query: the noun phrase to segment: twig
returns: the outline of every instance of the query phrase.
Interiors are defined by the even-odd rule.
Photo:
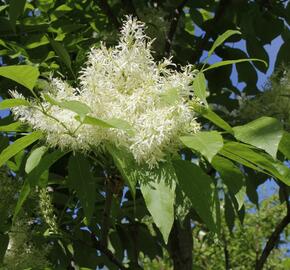
[[[188,0],[183,0],[179,5],[178,7],[173,10],[171,17],[171,22],[167,36],[164,49],[164,56],[167,57],[170,55],[172,44],[177,28],[179,19],[181,15],[183,9],[187,1]]]
[[[227,242],[226,237],[224,234],[222,235],[224,244],[223,247],[224,251],[225,263],[225,270],[229,270],[231,269],[230,264],[230,259],[229,252],[227,246]]]
[[[119,21],[118,21],[116,16],[114,14],[110,6],[107,1],[108,0],[99,0],[99,5],[102,10],[108,17],[110,21],[114,24],[117,29],[119,29],[120,25]]]
[[[123,265],[115,256],[108,248],[103,246],[101,242],[97,240],[95,234],[92,233],[91,236],[91,238],[93,242],[95,248],[97,249],[102,253],[113,263],[117,266],[118,266],[119,269],[124,270],[128,270],[128,268]]]
[[[287,212],[286,216],[282,219],[280,223],[278,223],[275,229],[270,236],[264,248],[260,257],[256,262],[256,265],[255,270],[262,270],[265,263],[267,259],[271,252],[277,244],[280,238],[280,235],[290,222],[290,211],[289,196],[285,187],[282,186],[283,191],[285,196],[285,200],[287,208]]]

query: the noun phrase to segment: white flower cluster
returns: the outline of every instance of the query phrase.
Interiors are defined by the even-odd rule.
[[[199,130],[199,124],[195,121],[194,114],[186,103],[192,88],[191,84],[195,72],[191,66],[184,67],[180,73],[171,68],[175,65],[168,58],[159,63],[154,62],[150,48],[152,42],[144,34],[144,24],[128,16],[123,26],[119,43],[115,48],[107,48],[103,45],[99,48],[93,48],[90,53],[86,65],[82,70],[79,78],[80,82],[80,89],[75,89],[59,79],[52,79],[49,89],[42,92],[42,101],[30,101],[31,106],[21,106],[13,108],[14,115],[21,121],[28,123],[35,129],[43,131],[46,135],[47,142],[51,145],[76,150],[87,151],[94,147],[102,146],[108,143],[124,147],[131,152],[139,164],[145,162],[152,168],[165,159],[167,155],[177,150],[179,145],[179,135],[195,132]],[[127,121],[134,128],[134,134],[129,133],[125,130],[114,128],[108,128],[87,124],[81,124],[76,118],[76,113],[52,103],[46,98],[47,94],[57,102],[68,101],[77,101],[86,104],[91,110],[89,116],[103,120],[120,119]],[[14,97],[21,98],[20,94],[13,92]]]

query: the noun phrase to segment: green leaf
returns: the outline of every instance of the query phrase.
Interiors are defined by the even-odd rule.
[[[211,162],[213,157],[216,155],[223,146],[223,139],[219,132],[215,131],[206,131],[202,132],[199,132],[193,135],[189,136],[184,136],[180,138],[184,145],[194,150],[199,152],[208,159],[209,162]]]
[[[1,102],[0,103],[0,110],[8,109],[13,107],[20,106],[29,106],[30,104],[27,100],[19,98],[15,99],[6,99]]]
[[[14,223],[19,212],[20,211],[23,204],[27,198],[30,193],[31,189],[28,181],[25,181],[21,189],[17,202],[15,209],[14,208],[13,220],[12,222]]]
[[[84,211],[85,216],[89,224],[91,219],[94,212],[95,205],[96,191],[97,193],[96,186],[96,179],[94,179],[89,161],[80,155],[70,156],[68,168],[69,168],[68,179],[68,184],[71,188],[75,190],[82,206]]]
[[[132,154],[123,149],[107,145],[107,149],[112,157],[116,166],[124,179],[126,183],[129,187],[133,197],[135,199],[136,190],[136,186],[138,179],[138,173],[136,169],[136,163]]]
[[[188,161],[181,160],[177,160],[173,163],[178,180],[178,184],[180,185],[181,189],[190,200],[192,204],[192,206],[200,217],[205,223],[210,230],[216,232],[216,225],[214,221],[213,214],[213,210],[212,199],[214,195],[214,190],[211,186],[212,180],[201,168],[194,164]]]
[[[209,108],[201,107],[201,106],[197,108],[194,108],[197,112],[201,114],[202,116],[203,117],[209,120],[217,126],[228,132],[232,134],[233,132],[232,127],[225,121]]]
[[[225,196],[225,206],[224,204],[225,210],[225,219],[230,232],[232,232],[232,231],[234,227],[235,217],[235,213],[234,208],[232,202],[230,198],[226,193]]]
[[[10,22],[13,28],[14,29],[15,29],[16,21],[19,16],[23,13],[26,1],[27,0],[10,0],[9,3],[9,14]]]
[[[15,122],[7,125],[1,126],[0,127],[0,132],[15,132],[22,131],[24,130],[23,125],[23,124],[19,122]]]
[[[220,156],[215,156],[212,161],[212,163],[211,163],[215,170],[219,173],[221,178],[228,188],[230,192],[234,195],[238,193],[243,186],[244,182],[243,181],[244,177],[242,173],[238,167],[234,165],[234,163],[228,159],[224,158]]]
[[[175,190],[175,174],[173,169],[170,164],[164,163],[166,164],[160,164],[158,169],[152,170],[143,170],[139,175],[139,180],[141,191],[145,201],[146,206],[150,213],[155,223],[159,229],[166,244],[168,242],[168,238],[173,225],[174,219],[174,212]]]
[[[56,53],[67,67],[72,73],[73,75],[73,72],[70,57],[67,51],[64,46],[60,43],[55,41],[56,40],[50,39],[49,38],[50,44],[51,44],[53,48]]]
[[[282,181],[283,182],[288,185],[290,185],[290,180],[288,176],[287,167],[280,162],[275,160],[270,156],[266,154],[257,152],[255,149],[247,145],[235,142],[227,142],[219,153],[225,157],[226,157],[244,165],[257,171],[262,172]],[[285,172],[285,175],[279,172],[285,167],[286,168],[282,170]]]
[[[10,79],[22,85],[31,90],[33,90],[39,75],[39,72],[37,67],[25,65],[16,65],[14,66],[5,66],[0,67],[0,76],[2,76]]]
[[[279,150],[289,161],[290,159],[290,133],[285,131],[284,132],[282,138],[279,145]]]
[[[203,72],[199,72],[195,77],[193,81],[193,84],[194,94],[199,98],[206,104],[207,104],[206,101],[206,80]]]
[[[94,125],[99,126],[105,128],[116,128],[120,129],[125,130],[130,134],[133,134],[134,132],[133,128],[127,121],[120,119],[114,118],[106,120],[102,120],[94,117],[89,116],[85,116],[82,120],[81,118],[77,116],[76,119],[84,124]]]
[[[106,120],[106,124],[107,123],[113,127],[116,128],[120,129],[125,130],[130,134],[133,135],[134,133],[133,127],[126,121],[121,119],[114,118]]]
[[[36,141],[42,137],[42,133],[40,131],[36,131],[32,133],[21,138],[17,140],[2,151],[0,155],[0,167],[12,157],[22,150]]]
[[[59,106],[65,109],[67,109],[72,111],[76,113],[81,116],[84,115],[89,114],[87,113],[91,112],[91,108],[87,105],[79,101],[71,100],[69,101],[63,101],[58,103]]]
[[[58,160],[70,151],[63,152],[60,150],[56,150],[56,151],[46,154],[40,161],[36,167],[32,169],[32,170],[27,176],[24,183],[19,196],[16,207],[15,208],[13,218],[13,222],[14,222],[23,204],[27,198],[30,193],[31,189],[32,188],[38,185],[42,187],[46,186],[46,184],[47,178],[42,179],[42,175]]]
[[[76,118],[77,120],[83,122],[81,123],[86,124],[98,126],[105,128],[114,128],[113,126],[107,123],[107,122],[97,118],[89,116],[85,116],[83,120],[79,119],[81,118],[77,116]]]
[[[250,144],[256,147],[264,150],[268,153],[274,158],[276,158],[276,155],[280,141],[283,135],[283,128],[281,123],[277,119],[269,117],[262,117],[247,124],[242,126],[238,126],[233,128],[235,137],[239,140],[245,143]]]
[[[39,163],[42,157],[45,153],[47,151],[47,147],[45,146],[40,146],[32,151],[27,159],[25,166],[25,171],[26,173],[30,173]]]
[[[61,107],[61,108],[69,110],[74,112],[83,118],[85,117],[85,115],[91,112],[91,108],[89,106],[82,102],[75,100],[62,101],[58,101],[54,99],[50,96],[46,94],[44,94],[44,97],[46,100],[47,101],[53,105]]]
[[[256,61],[264,63],[266,67],[268,66],[266,62],[263,60],[258,59],[254,58],[251,58],[247,59],[243,59],[231,60],[227,60],[215,63],[204,69],[203,72],[216,68],[223,66],[235,64],[243,62],[247,62]]]
[[[6,251],[8,247],[9,241],[9,236],[8,234],[4,234],[0,233],[0,265],[2,264]]]
[[[229,38],[229,37],[233,35],[238,34],[239,34],[240,36],[241,32],[237,30],[228,30],[225,32],[216,39],[208,54],[207,59],[211,56],[217,47],[223,44],[225,40]]]

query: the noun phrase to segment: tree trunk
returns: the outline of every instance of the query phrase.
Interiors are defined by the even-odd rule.
[[[193,265],[192,260],[193,242],[191,224],[189,216],[187,216],[182,224],[177,220],[174,221],[174,225],[169,238],[169,250],[174,266],[174,270],[192,270]]]

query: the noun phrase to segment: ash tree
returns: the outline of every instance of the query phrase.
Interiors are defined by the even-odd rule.
[[[0,121],[0,164],[1,168],[0,233],[0,260],[2,269],[144,269],[157,260],[170,269],[219,269],[270,269],[275,261],[287,266],[280,244],[283,239],[287,241],[287,227],[290,221],[289,187],[290,183],[289,84],[288,62],[289,32],[289,3],[285,1],[102,1],[11,1],[1,1],[0,12],[1,95],[3,99],[0,105],[3,115]],[[268,211],[274,217],[270,225],[257,234],[254,252],[248,252],[246,266],[237,258],[245,240],[254,233],[248,229],[251,224],[266,224],[262,214],[251,218],[250,202],[263,210],[265,204],[259,202],[257,188],[266,181],[276,184],[275,202],[281,216]],[[277,73],[261,93],[257,88],[258,73],[267,71],[270,57],[264,47],[277,37],[283,40],[276,61]],[[242,91],[229,79],[234,69],[239,81],[244,81],[246,85]],[[246,43],[246,49],[232,45],[239,41]],[[213,56],[220,56],[220,61],[212,63]],[[212,252],[222,254],[223,258],[211,256]]]

